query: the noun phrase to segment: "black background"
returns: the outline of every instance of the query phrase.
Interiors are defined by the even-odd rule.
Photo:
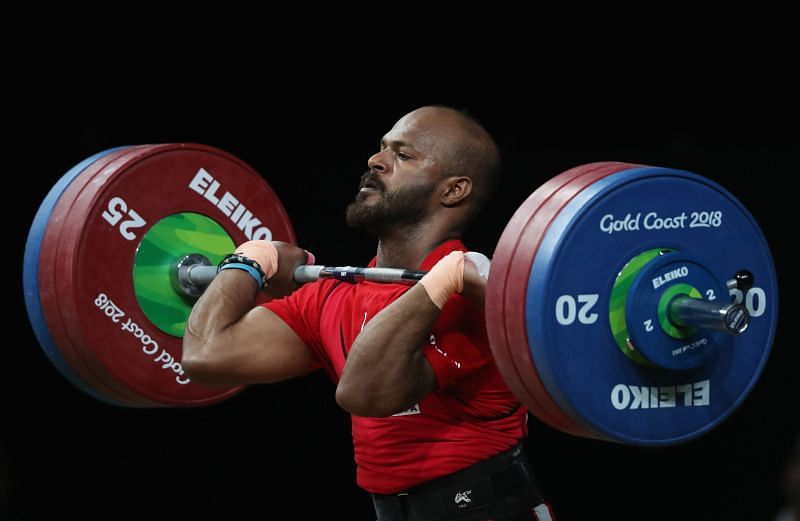
[[[25,316],[20,278],[23,244],[35,211],[52,184],[75,163],[107,147],[142,143],[197,142],[217,146],[246,160],[268,180],[291,215],[299,243],[329,264],[359,264],[370,260],[376,246],[373,239],[346,227],[342,214],[379,139],[403,113],[423,104],[442,103],[469,109],[497,138],[505,157],[505,175],[496,199],[465,238],[470,247],[491,254],[506,221],[535,187],[569,167],[592,161],[617,160],[688,169],[713,179],[732,191],[757,218],[772,248],[781,288],[782,319],[771,356],[761,379],[741,408],[712,433],[684,445],[663,449],[636,448],[568,436],[531,419],[528,446],[541,486],[560,519],[772,519],[781,502],[780,473],[790,446],[800,432],[796,375],[800,358],[790,328],[796,307],[791,290],[799,282],[790,251],[797,236],[796,202],[789,184],[796,174],[800,137],[792,118],[797,108],[762,93],[723,98],[713,91],[669,91],[590,93],[590,85],[564,84],[533,92],[534,85],[499,80],[492,93],[441,89],[420,95],[396,95],[372,85],[335,95],[320,85],[278,89],[267,81],[191,97],[173,90],[158,90],[154,76],[146,96],[134,90],[120,95],[110,83],[99,97],[48,93],[17,105],[23,116],[12,123],[18,140],[11,153],[24,159],[13,174],[13,193],[5,193],[12,212],[1,224],[14,249],[3,259],[3,269],[16,277],[8,286],[11,309],[3,366],[4,396],[0,445],[9,511],[18,519],[50,519],[72,515],[85,519],[139,519],[171,515],[181,519],[374,519],[369,495],[356,487],[348,416],[334,403],[334,385],[320,372],[299,380],[251,388],[223,404],[192,410],[138,410],[114,408],[88,398],[61,377],[40,350]],[[331,74],[320,81],[329,85],[338,79]]]

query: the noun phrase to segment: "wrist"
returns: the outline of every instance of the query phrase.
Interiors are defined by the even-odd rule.
[[[259,290],[263,289],[266,285],[267,281],[267,276],[257,261],[236,253],[225,256],[218,266],[217,273],[229,269],[235,269],[247,272],[257,283]]]

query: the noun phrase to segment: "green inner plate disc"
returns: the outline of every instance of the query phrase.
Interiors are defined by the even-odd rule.
[[[196,299],[180,295],[173,287],[170,278],[175,276],[174,267],[177,261],[184,256],[191,253],[197,253],[206,256],[213,265],[217,265],[225,255],[234,251],[235,244],[228,234],[217,222],[206,216],[196,213],[186,212],[171,215],[158,221],[144,236],[135,254],[133,274],[133,280],[136,297],[144,313],[153,324],[165,333],[178,337],[182,337],[188,317]]]

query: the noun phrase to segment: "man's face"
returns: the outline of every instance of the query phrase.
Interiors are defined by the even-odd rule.
[[[380,150],[368,160],[370,170],[362,176],[359,191],[354,202],[347,207],[347,221],[349,225],[379,235],[395,227],[413,226],[423,221],[436,204],[436,191],[443,169],[444,146],[452,139],[452,125],[446,117],[434,109],[423,109],[412,112],[400,119],[381,141]]]

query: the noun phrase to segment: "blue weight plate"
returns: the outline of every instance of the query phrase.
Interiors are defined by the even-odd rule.
[[[35,335],[47,357],[67,380],[87,394],[107,403],[119,405],[117,401],[96,390],[79,376],[66,361],[57,346],[46,324],[42,306],[39,288],[39,262],[42,240],[53,209],[62,194],[79,174],[96,161],[115,151],[127,147],[117,147],[100,152],[78,163],[63,175],[50,190],[38,209],[31,226],[26,242],[23,263],[23,285],[26,308]]]
[[[774,267],[766,240],[752,216],[728,191],[711,181],[690,172],[654,167],[631,168],[596,181],[566,205],[546,232],[531,269],[526,297],[526,323],[531,353],[544,386],[562,410],[612,441],[642,445],[668,445],[688,441],[716,427],[742,403],[763,370],[773,341],[777,322],[778,292]],[[618,273],[632,259],[644,251],[658,248],[673,250],[702,260],[704,269],[722,284],[740,269],[748,269],[755,275],[755,286],[742,298],[752,316],[749,328],[740,336],[724,338],[699,366],[680,371],[646,366],[629,359],[616,343],[610,327],[609,297]]]

